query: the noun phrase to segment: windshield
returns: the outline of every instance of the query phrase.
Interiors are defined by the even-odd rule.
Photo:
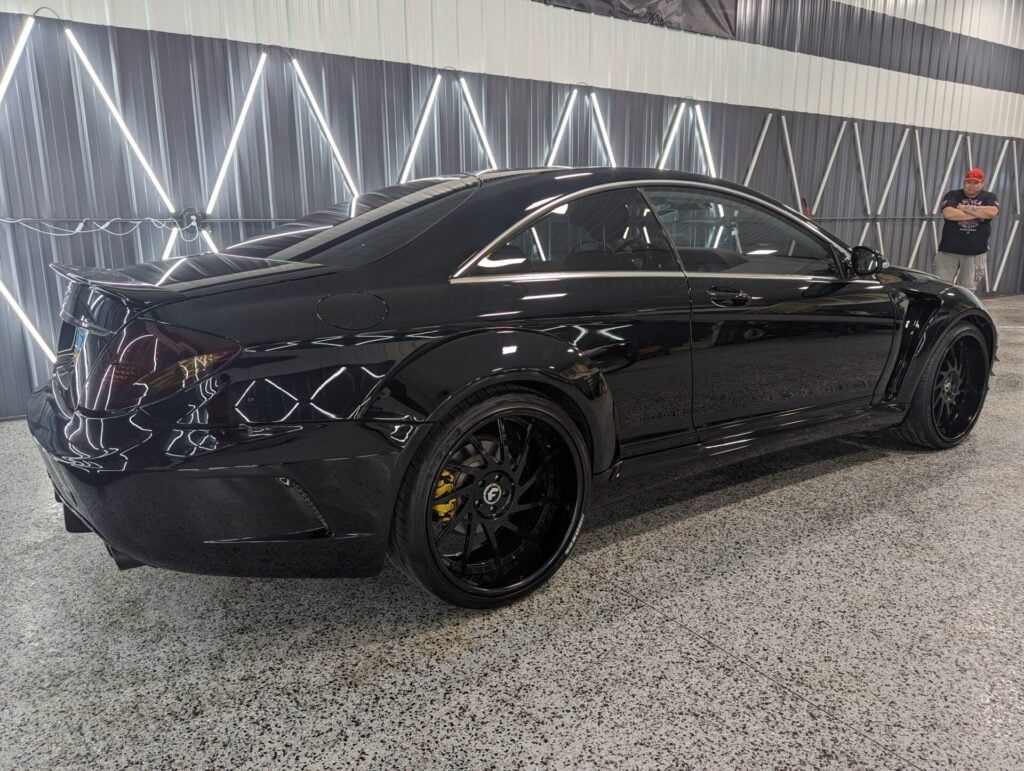
[[[348,268],[360,267],[387,256],[421,235],[457,209],[480,184],[475,176],[458,177],[421,179],[357,196],[353,201],[335,205],[223,249],[221,254],[293,261],[309,261]]]

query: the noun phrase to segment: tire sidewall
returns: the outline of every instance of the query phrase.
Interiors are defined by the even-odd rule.
[[[937,447],[950,448],[958,445],[969,436],[982,412],[987,395],[989,383],[989,364],[985,367],[979,403],[973,420],[966,430],[959,436],[953,439],[946,438],[937,428],[931,406],[932,391],[939,367],[952,345],[965,336],[972,337],[980,344],[985,362],[990,362],[990,353],[987,341],[979,329],[969,322],[962,321],[953,325],[936,348],[922,374],[922,378],[915,397],[921,403],[913,405],[915,409],[919,410],[929,436],[929,440]]]

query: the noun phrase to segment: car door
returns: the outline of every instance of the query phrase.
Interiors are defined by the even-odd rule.
[[[826,237],[794,216],[737,193],[693,185],[646,188],[645,192],[673,241],[688,276],[692,301],[693,421],[702,440],[710,438],[719,430],[735,431],[736,421],[757,421],[795,410],[839,411],[869,403],[889,356],[895,329],[895,306],[879,280],[853,276]]]
[[[478,259],[469,272],[454,280],[461,286],[468,282],[473,290],[465,302],[489,309],[480,316],[558,337],[581,352],[601,370],[612,393],[624,456],[696,441],[690,414],[690,310],[686,279],[650,205],[635,186],[592,192],[547,206],[540,217]]]

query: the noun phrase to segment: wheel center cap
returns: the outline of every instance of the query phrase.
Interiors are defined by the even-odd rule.
[[[483,500],[488,506],[492,506],[496,505],[503,495],[503,491],[500,485],[496,482],[492,482],[483,489]]]
[[[514,485],[511,479],[505,474],[501,472],[494,472],[480,480],[477,494],[476,503],[480,514],[486,518],[495,518],[500,516],[511,504],[514,494]]]

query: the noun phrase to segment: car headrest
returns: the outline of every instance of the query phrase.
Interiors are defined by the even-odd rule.
[[[566,270],[576,270],[580,271],[591,270],[618,271],[631,271],[637,269],[629,254],[598,250],[600,251],[582,251],[567,255],[563,263]]]

